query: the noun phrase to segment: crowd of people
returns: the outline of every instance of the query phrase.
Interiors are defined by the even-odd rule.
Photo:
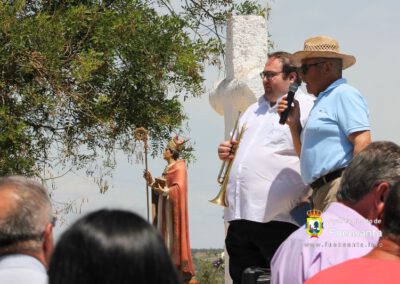
[[[226,186],[224,220],[229,223],[225,243],[229,258],[229,272],[234,284],[242,284],[249,267],[263,268],[270,272],[271,283],[388,283],[399,275],[400,243],[400,145],[387,141],[371,142],[367,103],[359,91],[342,78],[342,71],[356,63],[355,57],[340,52],[338,42],[331,37],[319,36],[305,40],[304,49],[293,54],[281,51],[269,54],[264,69],[260,74],[265,93],[238,119],[238,128],[243,130],[239,143],[235,138],[222,142],[218,147],[219,158],[232,163]],[[121,210],[99,210],[82,217],[65,231],[55,245],[53,238],[54,217],[48,193],[42,185],[24,176],[0,177],[0,283],[48,283],[52,284],[75,283],[197,283],[189,243],[186,164],[180,157],[185,141],[176,137],[167,143],[163,156],[167,164],[162,176],[154,179],[148,170],[143,175],[153,194],[154,216],[151,224],[134,213]],[[306,84],[308,95],[298,88],[302,81]],[[296,92],[293,103],[289,99],[289,92]],[[280,123],[282,113],[288,113],[286,120]]]
[[[42,185],[26,177],[18,176],[0,177],[0,283],[32,284],[93,283],[103,284],[120,283],[162,283],[169,284],[188,283],[193,284],[198,282],[194,276],[195,272],[190,249],[188,225],[187,196],[187,176],[185,162],[179,158],[184,142],[175,137],[168,144],[164,152],[164,158],[168,164],[162,176],[154,181],[149,171],[144,174],[155,195],[156,211],[152,225],[134,213],[121,210],[98,210],[87,215],[78,220],[63,233],[54,248],[53,229],[55,222],[48,193]]]
[[[65,283],[128,283],[161,283],[172,284],[181,283],[178,273],[160,235],[155,228],[141,217],[134,213],[120,210],[101,210],[88,214],[76,222],[63,233],[54,248],[53,245],[53,228],[55,224],[50,202],[46,189],[40,184],[25,177],[17,176],[0,178],[0,283],[30,284]]]

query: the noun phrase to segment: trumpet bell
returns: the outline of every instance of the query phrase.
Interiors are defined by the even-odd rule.
[[[220,196],[216,196],[214,199],[208,200],[210,202],[216,205],[222,206],[224,207],[228,207],[228,204],[226,204],[225,199],[226,198],[221,198]]]
[[[229,204],[228,203],[226,200],[226,192],[228,179],[226,177],[221,185],[220,190],[217,195],[214,199],[208,201],[210,202],[217,205],[225,207],[228,207]]]
[[[227,190],[221,189],[217,196],[213,199],[208,201],[210,202],[217,205],[225,207],[228,207],[228,205],[225,199],[225,195],[226,191]]]

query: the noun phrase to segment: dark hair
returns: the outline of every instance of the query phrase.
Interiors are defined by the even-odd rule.
[[[63,233],[56,246],[49,267],[49,284],[79,284],[94,283],[98,284],[127,283],[163,283],[174,284],[178,283],[178,276],[162,240],[156,229],[136,214],[120,210],[109,210],[103,209],[87,215],[79,220]]]
[[[371,143],[363,150],[355,156],[344,172],[337,195],[338,200],[346,201],[354,203],[362,199],[367,194],[372,191],[375,185],[382,182],[388,182],[391,186],[397,181],[400,174],[400,148],[396,143],[385,141]]]
[[[278,51],[276,52],[270,53],[268,54],[268,58],[276,58],[280,60],[282,64],[282,66],[283,78],[286,79],[289,75],[289,74],[293,72],[296,73],[296,81],[295,81],[299,86],[301,83],[301,79],[299,75],[298,69],[293,63],[291,59],[292,54],[282,51]]]
[[[172,158],[175,160],[179,159],[180,156],[180,152],[176,150],[172,149],[169,147],[168,148],[168,149],[171,153],[172,154]]]
[[[385,203],[383,217],[382,230],[383,236],[393,240],[393,241],[400,242],[400,182],[397,182],[390,190],[386,198]]]
[[[173,160],[174,159],[175,160],[179,159],[180,155],[179,151],[173,150],[171,150]]]

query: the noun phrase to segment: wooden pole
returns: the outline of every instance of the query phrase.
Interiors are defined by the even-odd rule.
[[[135,139],[141,141],[143,141],[144,145],[145,157],[145,170],[147,173],[148,169],[148,161],[147,157],[148,153],[148,143],[147,145],[148,137],[148,132],[144,127],[140,127],[135,129]],[[149,187],[146,181],[146,197],[147,217],[147,221],[150,222],[149,203]]]

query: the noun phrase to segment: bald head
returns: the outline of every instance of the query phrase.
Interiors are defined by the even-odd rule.
[[[1,227],[7,218],[15,209],[16,201],[17,197],[15,193],[11,188],[5,187],[4,188],[0,188],[0,200],[2,201],[0,204],[0,227]]]

